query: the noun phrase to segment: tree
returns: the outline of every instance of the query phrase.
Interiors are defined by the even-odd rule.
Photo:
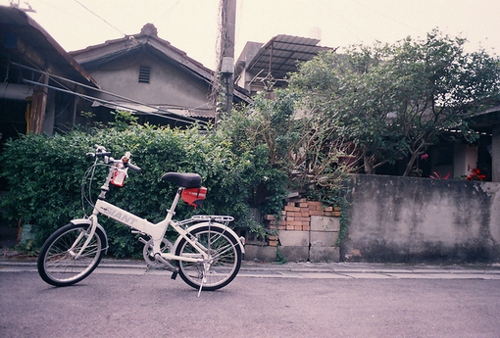
[[[335,203],[336,196],[342,190],[346,180],[346,173],[355,165],[354,161],[343,163],[341,157],[351,155],[352,150],[334,129],[326,128],[319,123],[315,115],[306,114],[300,108],[299,98],[293,90],[283,89],[274,89],[273,94],[274,99],[268,99],[268,93],[263,92],[255,96],[251,106],[234,110],[229,118],[221,122],[221,130],[226,134],[232,145],[234,153],[239,154],[249,152],[253,153],[260,148],[267,150],[267,160],[272,167],[287,175],[288,181],[288,189],[306,194],[310,197],[328,204]]]
[[[483,50],[468,54],[463,50],[467,39],[446,37],[435,28],[424,40],[414,40],[409,37],[392,45],[350,46],[343,55],[327,51],[314,59],[301,65],[299,72],[291,76],[290,87],[301,95],[304,104],[322,120],[323,126],[335,125],[341,136],[357,145],[363,154],[365,173],[374,173],[377,167],[388,162],[393,163],[399,159],[407,159],[405,177],[414,170],[416,159],[424,153],[429,146],[438,142],[438,136],[444,131],[451,129],[459,130],[466,139],[471,140],[474,136],[466,122],[466,118],[499,98],[500,84],[499,59],[489,55]]]

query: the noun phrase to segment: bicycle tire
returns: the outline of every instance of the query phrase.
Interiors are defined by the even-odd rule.
[[[188,236],[204,246],[208,247],[208,241],[210,238],[210,250],[206,250],[213,259],[210,269],[205,277],[205,282],[203,282],[204,263],[194,263],[183,261],[178,261],[179,274],[185,283],[198,290],[203,283],[202,289],[208,291],[213,291],[221,288],[227,285],[235,278],[239,271],[241,265],[242,253],[237,239],[222,226],[214,225],[208,225],[189,231]],[[200,253],[185,239],[181,238],[175,250],[178,256],[202,257]]]
[[[51,285],[60,287],[72,285],[81,281],[93,272],[100,262],[104,254],[106,237],[102,229],[96,228],[95,232],[86,249],[75,259],[75,250],[82,246],[87,238],[87,232],[90,226],[87,224],[67,224],[54,232],[45,242],[41,248],[37,261],[37,269],[40,276],[44,281]]]

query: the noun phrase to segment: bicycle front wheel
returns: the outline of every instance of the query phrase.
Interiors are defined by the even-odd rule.
[[[76,283],[87,277],[98,265],[104,254],[106,239],[105,235],[102,229],[96,228],[95,232],[84,251],[82,248],[89,235],[90,226],[87,224],[82,225],[76,224],[67,224],[54,232],[46,241],[43,245],[40,251],[37,262],[37,267],[40,277],[49,284],[56,286],[68,286]]]
[[[240,269],[242,257],[241,249],[236,238],[222,227],[215,225],[209,225],[189,231],[188,235],[202,250],[208,257],[202,262],[195,263],[183,261],[179,261],[179,274],[186,283],[194,288],[199,289],[201,285],[205,291],[213,291],[222,288],[231,282],[236,276]],[[176,255],[183,257],[187,257],[201,260],[204,256],[190,243],[183,238],[179,241],[176,251]]]

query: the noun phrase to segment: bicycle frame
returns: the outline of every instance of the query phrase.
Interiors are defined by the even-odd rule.
[[[212,222],[217,221],[221,221],[226,223],[234,219],[229,216],[214,215],[210,216],[195,216],[189,219],[179,222],[174,222],[172,219],[175,214],[175,209],[181,196],[182,188],[179,188],[165,219],[158,223],[154,223],[150,222],[116,206],[106,201],[105,196],[109,190],[109,186],[115,170],[113,166],[109,169],[108,175],[104,184],[101,188],[101,193],[95,205],[91,217],[84,219],[75,219],[71,223],[87,223],[92,225],[89,235],[80,252],[83,252],[94,233],[97,227],[101,227],[98,221],[98,215],[102,214],[145,235],[149,235],[153,241],[153,254],[156,258],[158,255],[164,260],[176,260],[196,263],[200,263],[208,259],[207,250],[202,244],[192,239],[188,235],[189,232],[182,227],[195,222],[208,221],[208,225],[215,224],[222,228],[236,239],[240,237],[230,228],[223,224]],[[195,248],[199,253],[201,257],[197,258],[182,256],[178,256],[173,253],[167,253],[161,252],[161,244],[165,234],[170,225],[179,235],[175,243],[174,248],[182,237]],[[238,244],[241,248],[241,252],[244,253],[244,245],[238,240]],[[80,253],[76,253],[77,259]],[[207,225],[207,222],[200,224]]]
[[[150,236],[153,240],[153,254],[155,255],[160,254],[163,259],[170,260],[176,260],[192,262],[201,262],[207,258],[206,249],[199,243],[193,240],[187,236],[187,232],[175,222],[171,221],[171,215],[170,211],[166,219],[156,224],[150,222],[107,202],[102,200],[98,200],[95,206],[95,210],[93,215],[102,214],[111,218],[142,233]],[[196,248],[203,257],[202,259],[198,259],[178,256],[172,253],[162,253],[160,250],[160,246],[163,238],[169,225],[173,227],[176,232],[182,237],[186,239],[192,246]],[[178,195],[176,195],[176,199],[178,199]],[[228,227],[228,232],[231,231]]]

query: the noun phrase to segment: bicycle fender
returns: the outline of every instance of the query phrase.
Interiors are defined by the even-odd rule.
[[[81,218],[83,219],[74,219],[70,221],[70,223],[78,225],[89,225],[89,227],[92,223],[93,222],[89,219],[85,219]],[[103,253],[107,254],[107,251],[109,247],[107,234],[103,227],[98,223],[97,223],[96,227],[100,229],[103,233],[105,237],[105,252]]]
[[[189,227],[187,230],[189,232],[196,229],[207,226],[216,226],[222,228],[236,239],[240,247],[242,254],[245,254],[245,251],[244,246],[240,240],[237,234],[230,228],[224,225],[219,223],[201,222]],[[174,248],[176,248],[178,244],[178,243],[182,237],[180,236],[179,236],[176,241],[174,245]]]

